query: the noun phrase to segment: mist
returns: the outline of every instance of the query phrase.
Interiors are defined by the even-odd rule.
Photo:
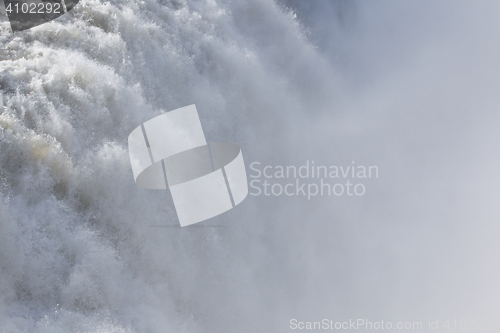
[[[68,15],[22,33],[12,34],[2,25],[0,75],[3,109],[0,115],[0,261],[1,329],[13,332],[288,332],[293,319],[302,322],[366,320],[373,322],[422,322],[425,332],[430,322],[473,320],[484,331],[491,331],[499,310],[498,217],[500,159],[496,153],[498,114],[499,63],[496,41],[500,31],[498,2],[406,1],[210,1],[114,1],[84,0]],[[317,195],[309,199],[300,195],[250,195],[234,209],[200,224],[200,228],[178,228],[177,214],[167,191],[144,190],[135,185],[128,156],[127,137],[136,126],[158,115],[192,103],[197,106],[207,141],[228,141],[240,145],[250,181],[254,161],[263,166],[303,166],[308,162],[328,166],[378,166],[378,177],[352,180],[364,183],[364,195]],[[297,179],[269,179],[284,185]],[[325,179],[333,184],[346,179]]]

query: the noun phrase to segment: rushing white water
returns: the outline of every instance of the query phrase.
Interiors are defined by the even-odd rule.
[[[492,290],[499,271],[492,266],[498,229],[493,222],[499,214],[493,199],[498,193],[497,161],[488,151],[498,117],[489,111],[497,106],[493,87],[500,87],[493,74],[499,72],[487,40],[475,37],[485,31],[498,32],[495,16],[473,8],[464,28],[456,33],[457,22],[469,9],[462,5],[450,13],[446,9],[454,4],[439,2],[431,14],[407,3],[394,6],[384,2],[379,9],[367,3],[344,7],[321,2],[310,8],[294,0],[277,4],[271,0],[196,1],[170,0],[118,1],[82,0],[72,12],[52,22],[15,35],[1,28],[0,77],[3,108],[0,118],[0,328],[7,332],[288,332],[290,319],[307,320],[363,318],[425,321],[438,315],[473,316],[495,313],[498,290]],[[324,198],[310,201],[294,198],[250,197],[239,207],[207,223],[218,227],[184,229],[160,226],[178,224],[173,205],[165,192],[143,190],[134,185],[126,144],[130,131],[156,114],[196,103],[208,141],[238,142],[247,163],[255,161],[271,164],[302,164],[307,159],[329,164],[350,164],[352,160],[378,165],[385,178],[369,184],[367,196],[357,200]],[[459,79],[466,75],[484,89],[475,89]],[[483,113],[480,118],[466,107],[472,100]],[[423,17],[435,23],[424,26],[416,24]],[[469,45],[483,50],[481,57],[469,50]],[[432,19],[440,15],[447,18],[438,24]],[[478,283],[482,286],[473,292],[471,286]]]
[[[1,73],[3,112],[0,116],[1,132],[0,162],[2,185],[1,224],[1,274],[2,316],[0,323],[5,332],[193,332],[254,326],[256,314],[265,312],[252,269],[252,260],[232,251],[239,240],[247,238],[247,246],[258,250],[246,236],[234,236],[242,230],[214,228],[182,230],[149,226],[177,223],[172,204],[163,192],[138,190],[133,181],[127,154],[126,137],[138,124],[163,112],[194,103],[198,105],[207,137],[213,140],[243,138],[236,124],[248,121],[265,128],[253,114],[271,112],[274,108],[299,109],[290,99],[292,89],[301,90],[302,71],[312,77],[322,70],[300,60],[304,57],[321,59],[305,41],[296,22],[272,2],[244,2],[225,5],[217,2],[151,1],[104,2],[92,0],[81,2],[73,13],[24,33],[12,35],[2,30]],[[286,70],[289,61],[297,61],[297,74]]]

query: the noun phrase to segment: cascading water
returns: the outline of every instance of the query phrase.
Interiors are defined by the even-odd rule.
[[[482,183],[492,198],[498,193],[490,176],[498,163],[487,151],[483,142],[494,142],[497,116],[486,111],[483,118],[467,111],[470,100],[483,111],[493,105],[496,67],[486,42],[460,26],[493,32],[497,20],[474,8],[441,2],[425,12],[415,4],[346,2],[306,4],[299,1],[242,0],[222,1],[168,0],[118,1],[82,0],[71,12],[55,20],[13,35],[5,24],[0,27],[0,82],[2,107],[0,123],[0,332],[289,332],[291,319],[316,322],[325,318],[342,321],[361,318],[426,321],[439,315],[495,313],[494,296],[474,298],[494,286],[498,273],[486,253],[494,253],[498,228],[489,222],[497,215],[495,202],[476,195]],[[301,165],[310,160],[324,165],[378,164],[381,178],[367,183],[364,197],[248,197],[240,206],[196,228],[179,228],[172,201],[165,192],[144,190],[135,185],[128,156],[127,137],[140,124],[167,111],[196,103],[207,140],[234,142],[241,146],[246,164],[259,160],[263,165]],[[488,89],[477,90],[462,81],[456,70]],[[482,281],[479,290],[466,289],[473,281]],[[478,215],[474,233],[467,226]],[[479,184],[466,177],[477,173]]]

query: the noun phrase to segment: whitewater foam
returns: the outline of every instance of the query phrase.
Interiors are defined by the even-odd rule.
[[[241,285],[251,286],[250,267],[230,251],[232,242],[222,241],[234,232],[211,228],[184,232],[156,232],[147,225],[176,224],[174,211],[163,194],[144,192],[134,186],[128,161],[126,139],[129,131],[145,120],[182,105],[199,103],[208,136],[231,141],[234,137],[245,138],[238,131],[238,122],[252,120],[252,112],[267,112],[276,106],[298,109],[288,87],[300,90],[301,77],[287,77],[283,55],[296,51],[295,59],[314,54],[293,18],[271,2],[237,2],[231,5],[216,2],[156,1],[103,2],[96,0],[85,0],[65,16],[22,33],[10,34],[2,28],[0,83],[2,90],[3,112],[0,116],[0,172],[2,180],[1,229],[1,271],[2,309],[1,328],[6,332],[184,332],[211,331],[213,327],[228,328],[252,322],[248,314],[257,311],[258,298],[251,287],[245,292]],[[278,42],[287,48],[275,48]],[[253,38],[266,33],[266,38]],[[258,19],[259,25],[249,23]]]
[[[349,11],[348,22],[328,21],[332,6],[309,17],[323,37],[336,36],[318,47],[310,43],[301,18],[285,6],[292,1],[138,0],[117,1],[83,0],[68,15],[16,35],[0,24],[0,81],[2,109],[0,118],[0,331],[11,332],[288,332],[290,318],[377,316],[433,316],[452,302],[461,311],[469,305],[483,314],[498,308],[492,305],[498,274],[480,276],[497,249],[493,222],[498,189],[488,187],[489,200],[476,188],[477,184],[495,184],[487,178],[490,154],[484,143],[497,140],[494,112],[476,116],[465,109],[466,104],[488,108],[497,100],[494,80],[485,74],[476,78],[489,89],[472,89],[455,71],[471,76],[494,72],[497,59],[496,49],[488,54],[483,31],[471,22],[492,12],[479,26],[496,25],[495,12],[444,1],[427,10],[447,18],[433,24],[432,15],[407,3],[378,5],[356,2]],[[237,143],[245,153],[245,161],[261,161],[266,165],[288,165],[314,159],[318,165],[349,165],[351,161],[380,166],[381,178],[358,203],[347,198],[318,200],[248,198],[242,204],[201,228],[172,228],[178,223],[172,202],[164,192],[143,190],[135,186],[128,155],[127,136],[138,125],[169,110],[196,103],[207,139]],[[462,169],[485,178],[465,189],[455,181]],[[479,292],[463,287],[478,280],[490,298],[478,299]],[[475,63],[455,58],[455,54],[468,54]],[[431,28],[416,28],[420,22],[429,22]],[[424,38],[408,39],[407,31]]]

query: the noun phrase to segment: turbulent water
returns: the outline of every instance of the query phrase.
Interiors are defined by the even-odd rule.
[[[464,24],[480,28],[477,34],[454,29],[470,9],[440,2],[430,13],[409,4],[381,5],[318,2],[318,7],[298,1],[273,2],[269,0],[195,1],[172,0],[116,1],[82,0],[70,14],[25,32],[12,34],[3,26],[0,39],[0,83],[3,109],[0,114],[0,332],[288,332],[290,320],[352,319],[368,316],[388,320],[423,320],[445,315],[488,315],[495,310],[493,291],[498,272],[487,254],[497,250],[494,221],[499,214],[490,198],[498,194],[494,169],[498,162],[483,144],[496,138],[494,109],[497,65],[487,39],[476,38],[483,31],[497,31],[494,16],[474,9]],[[249,197],[240,207],[204,224],[217,227],[179,229],[173,205],[166,192],[142,190],[134,184],[127,149],[127,134],[143,122],[165,112],[196,103],[208,141],[231,141],[241,146],[246,163],[299,164],[315,159],[325,164],[377,164],[385,178],[371,183],[364,198],[317,199]],[[485,89],[477,89],[457,79],[456,69]],[[423,27],[421,17],[432,23]],[[481,48],[482,56],[470,50]],[[474,221],[475,233],[468,227]],[[473,292],[471,285],[482,285]]]
[[[183,230],[153,226],[178,224],[172,204],[163,192],[138,190],[133,181],[126,144],[129,132],[144,121],[164,112],[193,103],[197,104],[207,137],[213,141],[236,141],[244,145],[242,124],[248,121],[261,128],[262,115],[274,108],[298,109],[289,99],[292,88],[299,89],[300,70],[309,75],[311,64],[301,61],[301,57],[314,57],[314,49],[305,41],[297,21],[283,8],[269,1],[222,3],[217,2],[153,1],[80,1],[74,13],[26,32],[13,35],[3,28],[0,66],[3,109],[0,119],[1,230],[0,234],[2,315],[0,325],[6,332],[191,332],[236,328],[250,330],[255,323],[269,321],[269,315],[256,319],[259,312],[276,311],[275,306],[264,304],[259,300],[265,292],[258,289],[250,258],[232,249],[240,240],[250,238],[235,229],[210,228]],[[290,61],[298,62],[298,74],[285,72]],[[260,251],[247,240],[246,247]]]

